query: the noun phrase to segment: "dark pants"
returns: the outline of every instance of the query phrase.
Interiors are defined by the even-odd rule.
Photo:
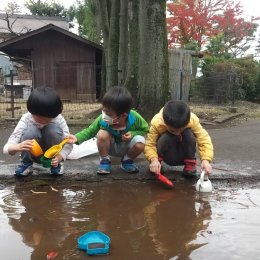
[[[185,159],[195,159],[196,147],[196,140],[194,135],[192,131],[188,128],[182,132],[180,136],[177,136],[168,132],[165,133],[160,136],[157,143],[157,147],[158,155],[162,158],[165,163],[171,166],[183,165]]]
[[[22,135],[21,140],[21,142],[27,140],[35,139],[40,145],[42,149],[44,152],[49,148],[59,143],[63,140],[63,132],[61,128],[56,124],[52,123],[50,123],[41,129],[37,128],[35,125],[29,124],[26,130]],[[26,151],[22,151],[21,154],[21,160],[25,162],[31,162],[35,161],[38,162],[40,158],[36,158],[32,156],[30,152]]]

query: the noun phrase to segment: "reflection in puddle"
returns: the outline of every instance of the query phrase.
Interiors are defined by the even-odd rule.
[[[105,259],[166,259],[202,259],[216,259],[216,253],[218,259],[257,259],[260,252],[259,242],[260,234],[259,222],[260,208],[260,189],[243,190],[239,189],[221,190],[216,190],[210,195],[199,195],[190,183],[179,183],[174,190],[166,190],[156,183],[114,183],[110,184],[95,183],[82,186],[59,187],[43,186],[34,189],[26,187],[22,184],[0,190],[0,219],[1,223],[0,236],[0,258],[5,260],[22,259],[46,259],[48,254],[57,254],[57,259],[87,259],[86,253],[77,249],[77,239],[86,232],[95,230],[104,231],[111,239],[110,255],[102,257]]]
[[[8,215],[15,219],[19,219],[21,213],[25,211],[24,207],[20,204],[15,195],[9,190],[0,190],[0,259],[10,260],[17,259],[28,259],[33,249],[24,243],[23,239],[22,234],[16,232],[12,230],[12,226],[7,222],[9,222]]]

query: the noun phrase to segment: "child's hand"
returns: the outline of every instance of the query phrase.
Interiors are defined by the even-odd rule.
[[[205,160],[202,160],[201,167],[202,172],[204,169],[206,174],[211,174],[212,172],[212,167],[209,161]]]
[[[17,153],[17,152],[26,151],[30,151],[33,146],[33,140],[26,140],[22,142],[17,144],[11,144],[8,149],[8,153],[11,155],[13,155]]]
[[[151,164],[150,162],[149,168],[151,172],[156,174],[157,176],[160,172],[161,168],[161,164],[158,159],[159,158],[154,158],[152,159],[151,160]]]
[[[128,142],[132,139],[132,135],[131,132],[128,132],[122,135],[122,141],[127,142]]]
[[[68,138],[68,143],[75,144],[77,141],[77,139],[75,135],[70,134],[64,138]]]
[[[62,159],[63,159],[61,155],[58,154],[58,155],[51,160],[51,166],[53,167],[57,167],[60,161],[62,161]]]
[[[22,142],[18,144],[17,143],[16,152],[21,151],[30,151],[33,146],[33,140],[26,140]]]

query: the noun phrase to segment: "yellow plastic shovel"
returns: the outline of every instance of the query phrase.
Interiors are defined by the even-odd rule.
[[[63,145],[67,143],[69,139],[67,138],[65,138],[60,144],[56,145],[55,145],[50,148],[44,153],[44,157],[48,158],[52,158],[56,156],[62,149]]]

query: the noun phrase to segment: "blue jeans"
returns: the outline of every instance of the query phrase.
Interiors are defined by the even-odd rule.
[[[61,142],[64,138],[62,129],[56,124],[54,123],[49,123],[49,124],[45,126],[41,129],[34,125],[33,124],[29,124],[24,133],[23,133],[21,138],[21,142],[27,140],[35,139],[40,145],[43,151],[44,152],[51,147]],[[22,151],[21,154],[21,161],[26,162],[39,162],[39,158],[33,157],[29,151]]]

